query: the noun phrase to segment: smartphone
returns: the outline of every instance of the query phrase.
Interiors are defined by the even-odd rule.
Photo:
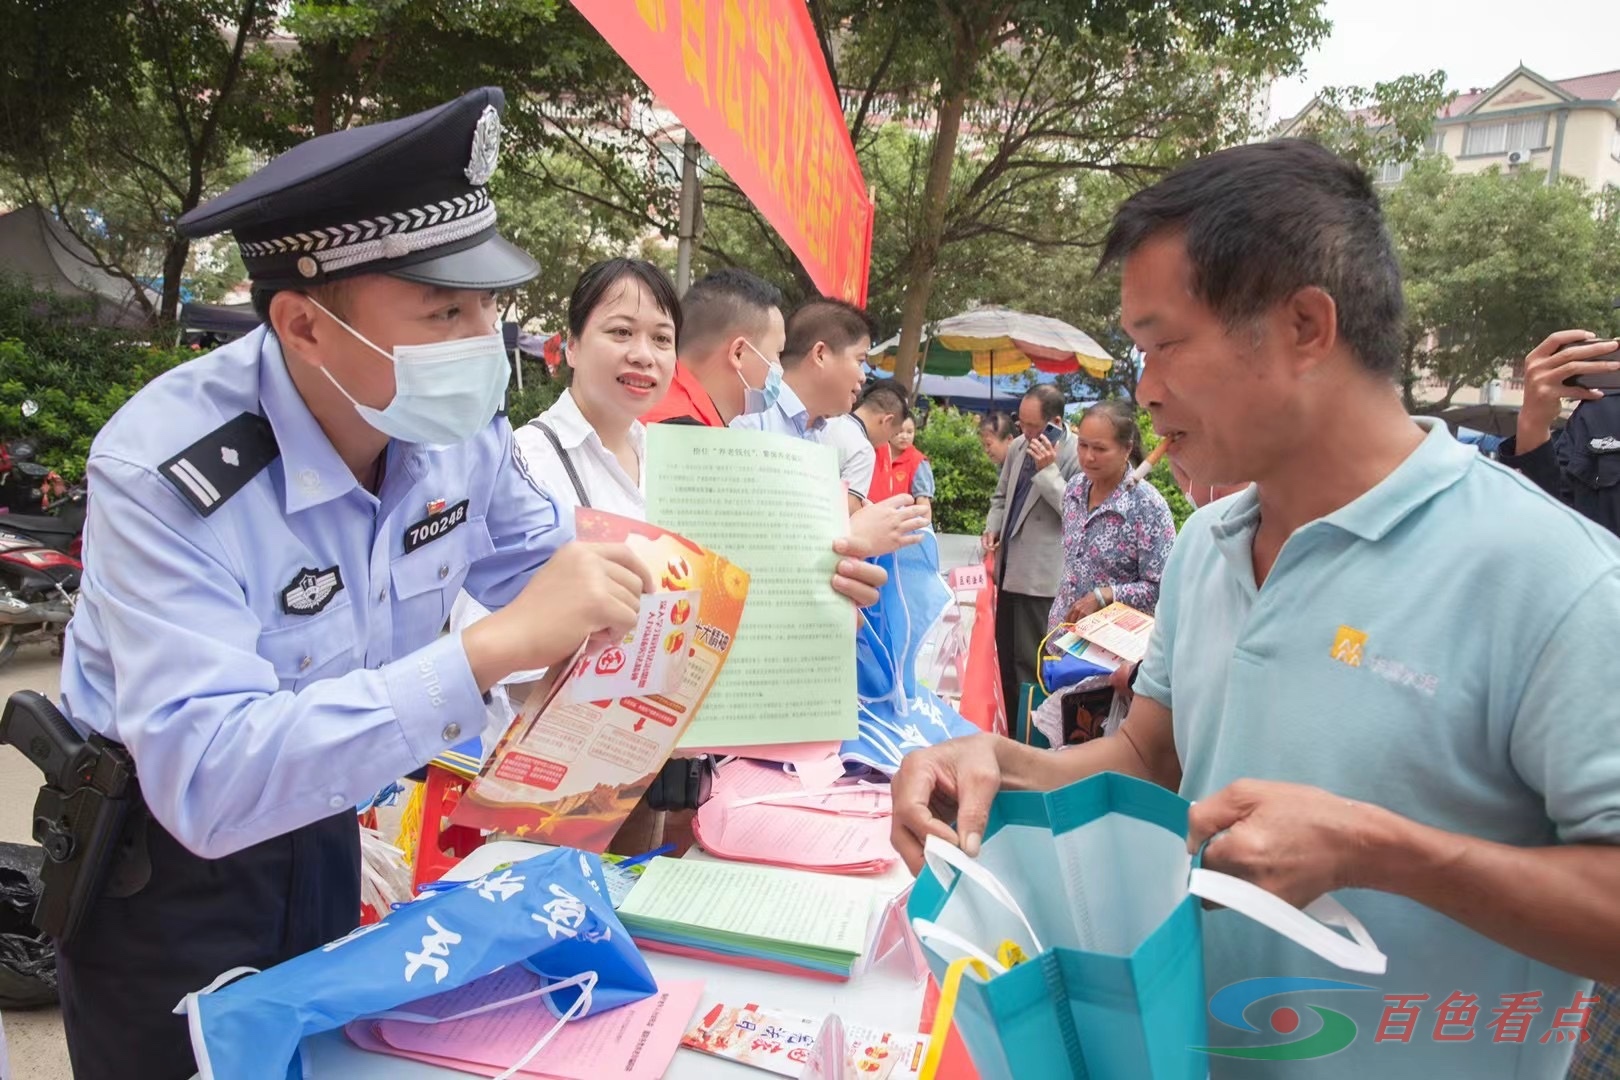
[[[1564,385],[1604,391],[1620,391],[1620,371],[1609,371],[1575,375],[1564,380]],[[1620,362],[1620,343],[1617,343],[1615,349],[1605,354],[1587,358],[1591,362],[1601,362],[1605,361]],[[1559,353],[1569,348],[1597,343],[1590,340],[1583,342],[1575,342],[1560,348]]]
[[[1063,428],[1056,424],[1049,423],[1043,431],[1043,437],[1050,443],[1055,446],[1061,439],[1063,435]]]

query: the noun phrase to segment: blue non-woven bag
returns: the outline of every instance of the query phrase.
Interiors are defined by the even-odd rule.
[[[934,976],[947,990],[956,967],[953,1019],[982,1080],[1064,1080],[1073,1076],[1101,1080],[1202,1080],[1208,1074],[1206,1006],[1200,897],[1254,919],[1347,970],[1383,973],[1386,961],[1354,916],[1327,895],[1301,911],[1250,883],[1202,869],[1186,849],[1188,802],[1150,782],[1110,773],[1094,776],[1050,793],[1008,792],[997,795],[977,860],[933,837],[926,843],[926,865],[911,893],[907,908]],[[1349,940],[1330,928],[1348,929]]]
[[[906,753],[980,730],[915,678],[916,660],[930,632],[938,624],[952,598],[940,576],[937,539],[927,531],[920,542],[877,560],[890,573],[876,604],[866,609],[857,639],[858,730],[855,738],[845,741],[839,753],[846,762],[863,765],[893,775]]]
[[[557,849],[403,906],[380,921],[270,969],[188,995],[176,1011],[186,1013],[201,1080],[303,1080],[299,1046],[304,1037],[339,1028],[353,1020],[386,1013],[398,1019],[417,1019],[398,1007],[465,985],[510,964],[521,963],[543,978],[543,999],[559,1021],[592,1015],[645,998],[656,991],[656,981],[610,905],[597,856],[569,849]],[[216,985],[252,970],[239,969],[216,980]]]

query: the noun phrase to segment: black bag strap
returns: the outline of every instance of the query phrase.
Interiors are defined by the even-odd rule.
[[[537,418],[529,423],[540,430],[554,448],[576,493],[580,506],[590,509],[591,503],[581,479],[568,453],[563,447],[555,431],[541,419]]]

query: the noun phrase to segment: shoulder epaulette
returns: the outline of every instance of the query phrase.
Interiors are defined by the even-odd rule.
[[[202,516],[206,517],[241,489],[280,454],[270,422],[259,414],[244,412],[206,435],[159,467],[159,471]]]

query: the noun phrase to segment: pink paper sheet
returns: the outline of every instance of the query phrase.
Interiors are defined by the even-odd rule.
[[[813,790],[793,776],[772,765],[748,760],[726,762],[716,773],[711,802],[718,800],[729,802],[741,799],[757,799],[763,796],[780,795],[787,806],[850,816],[888,816],[893,808],[886,784],[840,784],[837,792],[809,798],[806,790]]]
[[[832,785],[843,777],[845,768],[842,759],[835,753],[800,759],[796,759],[789,763],[794,767],[796,777],[805,790],[815,790]]]
[[[798,780],[771,766],[740,760],[725,764],[716,775],[713,796],[699,811],[693,828],[698,841],[713,854],[730,859],[851,874],[882,873],[897,858],[889,841],[889,794],[886,789],[851,787],[849,793],[807,797]],[[747,802],[765,795],[794,796],[781,803]]]
[[[628,1080],[657,1080],[667,1068],[702,997],[702,981],[662,984],[658,992],[638,1002],[586,1019],[567,1023],[521,1074],[553,1080],[595,1080],[608,1074]],[[363,1048],[493,1077],[515,1062],[557,1021],[542,999],[537,998],[467,1019],[429,1025],[393,1020],[352,1022],[345,1030],[350,1039]],[[538,988],[541,978],[519,965],[512,965],[465,987],[414,1004],[409,1010],[432,1015],[451,1015]]]
[[[848,982],[850,976],[800,967],[778,961],[721,954],[698,948],[658,941],[635,938],[637,945],[643,949],[713,963],[721,966],[746,968],[777,974],[829,982]]]
[[[728,747],[704,748],[704,752],[725,756],[733,756],[785,763],[818,758],[830,754],[836,755],[842,744],[834,741],[830,742],[783,744],[771,744]]]

